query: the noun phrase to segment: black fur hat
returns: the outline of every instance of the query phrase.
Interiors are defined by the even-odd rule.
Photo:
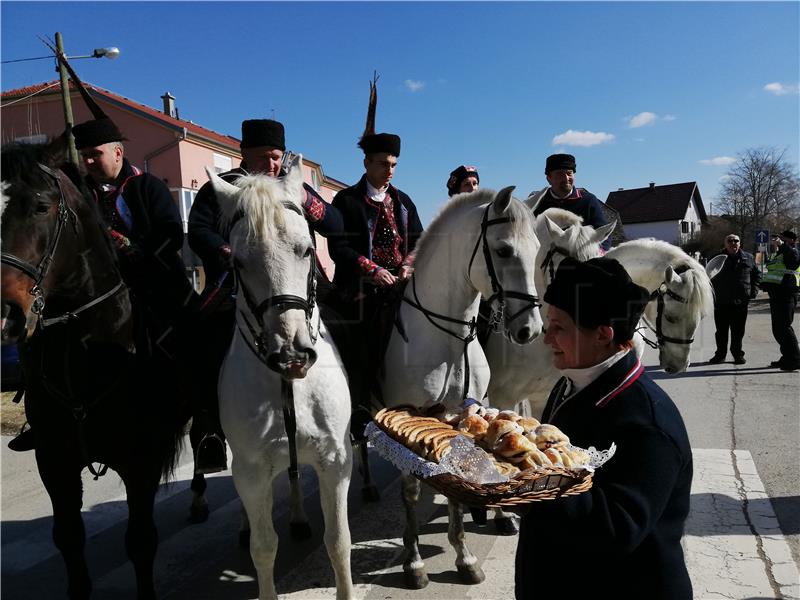
[[[111,119],[106,117],[85,122],[74,126],[72,132],[75,138],[75,145],[77,150],[99,146],[106,143],[126,140],[116,125]]]
[[[579,327],[593,328],[603,325],[610,325],[614,330],[614,342],[621,343],[631,339],[643,311],[649,300],[649,293],[645,289],[633,282],[625,269],[618,261],[608,258],[595,258],[582,263],[568,256],[561,262],[554,278],[545,292],[544,301],[568,313]]]
[[[400,137],[394,134],[386,133],[375,133],[375,119],[377,107],[377,81],[379,77],[375,72],[373,79],[370,83],[370,94],[367,117],[364,131],[357,145],[363,150],[366,155],[384,152],[396,157],[400,157],[401,142]]]
[[[569,169],[576,173],[576,161],[574,156],[569,154],[554,154],[547,157],[546,161],[545,174],[549,174],[552,170]]]
[[[269,119],[254,119],[243,121],[241,127],[242,131],[241,148],[261,147],[266,146],[275,148],[285,151],[285,132],[283,124],[277,121]]]

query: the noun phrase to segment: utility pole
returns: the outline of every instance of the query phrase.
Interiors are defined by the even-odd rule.
[[[72,111],[69,84],[66,70],[62,62],[56,57],[60,79],[61,92],[65,123],[65,133],[67,137],[68,151],[68,161],[78,167],[78,155],[72,130],[74,123]],[[57,51],[61,56],[66,57],[64,50],[62,36],[60,32],[56,32],[55,37]]]

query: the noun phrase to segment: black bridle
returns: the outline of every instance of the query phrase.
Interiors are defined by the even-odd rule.
[[[664,335],[662,325],[665,306],[665,295],[683,304],[688,304],[689,300],[669,289],[665,280],[659,287],[650,294],[650,301],[657,300],[657,309],[656,324],[654,328],[643,315],[642,319],[647,326],[656,336],[656,343],[648,339],[639,331],[640,334],[646,344],[655,349],[666,343],[671,343],[679,345],[691,345],[695,338],[684,339]],[[676,274],[680,274],[690,269],[685,264],[675,269]]]
[[[241,290],[249,311],[257,323],[258,329],[251,323],[244,311],[240,309],[240,314],[253,340],[252,345],[246,336],[243,336],[248,346],[263,364],[267,365],[265,315],[274,308],[281,312],[294,308],[303,310],[306,316],[306,322],[311,335],[312,343],[316,343],[318,333],[312,329],[311,321],[316,302],[316,288],[317,266],[313,251],[310,255],[310,266],[307,281],[307,298],[289,294],[280,294],[268,297],[259,303],[247,287],[238,269],[234,267],[237,283]],[[301,208],[292,202],[282,202],[285,208],[304,216]]]
[[[481,225],[481,231],[473,249],[469,263],[467,273],[468,280],[478,249],[482,242],[483,254],[490,279],[493,293],[487,300],[490,306],[495,300],[499,301],[496,312],[493,308],[489,323],[490,329],[496,331],[504,320],[507,325],[525,312],[542,306],[538,297],[520,292],[505,290],[499,280],[492,259],[487,237],[487,231],[490,226],[514,221],[513,217],[505,217],[489,220],[488,215],[494,200],[487,205],[482,216]],[[464,344],[465,384],[462,398],[467,399],[469,391],[469,370],[468,346],[477,336],[477,318],[473,317],[469,322],[433,312],[423,307],[416,290],[416,278],[412,274],[411,283],[414,300],[409,299],[404,293],[402,300],[422,313],[434,327],[459,340]],[[514,298],[530,301],[521,309],[505,320],[505,298]],[[466,333],[462,335],[439,324],[434,319],[467,327]]]
[[[46,250],[36,266],[8,252],[1,252],[0,261],[5,264],[21,271],[33,280],[33,285],[28,293],[35,298],[30,310],[38,316],[38,326],[43,329],[48,326],[66,322],[78,317],[81,313],[97,305],[117,293],[123,286],[122,279],[109,291],[74,310],[68,311],[59,316],[46,319],[43,316],[45,304],[44,292],[41,286],[52,264],[63,232],[68,221],[72,222],[73,229],[77,236],[77,215],[73,209],[68,207],[58,172],[41,163],[37,163],[40,170],[53,179],[59,194],[56,222]]]
[[[551,243],[551,246],[542,263],[539,267],[541,271],[546,272],[549,276],[550,283],[552,281],[555,275],[555,255],[559,254],[565,257],[571,257],[570,253],[566,250]]]

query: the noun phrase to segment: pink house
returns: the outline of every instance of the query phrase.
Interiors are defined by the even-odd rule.
[[[239,139],[219,133],[179,118],[174,97],[168,92],[162,96],[163,110],[157,110],[93,85],[85,84],[90,94],[129,140],[125,142],[125,155],[132,163],[162,179],[171,191],[186,227],[191,206],[198,190],[207,180],[206,167],[220,173],[240,165]],[[3,143],[18,141],[37,143],[64,132],[64,119],[58,80],[22,88],[2,92],[2,116],[0,128]],[[320,164],[304,156],[304,173],[306,182],[313,186],[326,201],[330,202],[336,193],[348,186],[325,175]],[[185,245],[184,260],[197,289],[203,289],[203,276],[199,261]],[[70,89],[75,124],[90,120],[92,116],[76,89]],[[325,239],[317,235],[317,246],[320,262],[327,276],[332,279],[334,266],[329,256]]]

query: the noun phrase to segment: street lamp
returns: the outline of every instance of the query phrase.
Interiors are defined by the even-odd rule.
[[[92,58],[103,58],[114,59],[119,56],[120,50],[116,47],[100,48],[94,49],[92,54],[87,55],[67,56],[64,51],[62,35],[59,31],[55,33],[55,49],[49,42],[44,43],[54,51],[57,62],[57,68],[60,78],[60,85],[68,146],[68,158],[73,164],[78,165],[78,157],[72,132],[74,122],[72,111],[67,72],[63,61],[58,59],[59,55],[65,60]],[[2,64],[53,58],[53,54],[46,56],[2,61]]]

